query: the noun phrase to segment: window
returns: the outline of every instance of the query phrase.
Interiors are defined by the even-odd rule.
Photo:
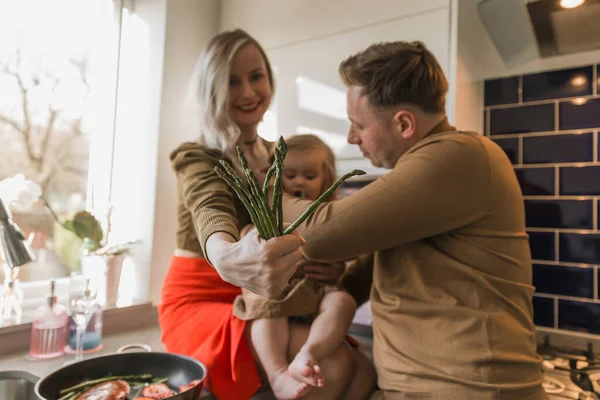
[[[42,190],[42,194],[60,219],[71,217],[76,210],[93,209],[96,217],[106,228],[110,208],[96,206],[107,203],[106,190],[111,184],[113,148],[115,127],[119,57],[122,23],[122,3],[118,0],[20,0],[0,3],[0,182],[12,178],[13,185],[24,179],[37,183]],[[24,312],[40,303],[49,286],[48,279],[59,279],[59,287],[66,287],[66,277],[79,268],[80,241],[71,233],[59,227],[42,201],[26,207],[13,205],[11,211],[14,220],[27,235],[31,235],[36,261],[21,268],[18,275],[24,294]],[[7,268],[0,270],[0,283],[4,280]]]

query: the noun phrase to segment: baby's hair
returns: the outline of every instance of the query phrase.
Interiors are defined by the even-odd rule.
[[[329,146],[314,134],[298,134],[286,138],[288,153],[294,151],[322,151],[323,157],[324,178],[323,187],[321,190],[321,194],[336,182],[336,170],[335,155]],[[329,201],[336,200],[337,195],[336,191],[325,199],[325,201]]]

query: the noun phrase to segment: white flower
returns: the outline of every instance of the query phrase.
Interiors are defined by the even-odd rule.
[[[40,198],[43,192],[41,187],[37,183],[25,179],[24,175],[20,174],[0,181],[0,197],[7,206],[14,210],[23,211],[29,210]]]

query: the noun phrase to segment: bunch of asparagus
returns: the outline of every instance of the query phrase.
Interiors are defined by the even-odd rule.
[[[284,138],[280,137],[274,152],[274,161],[267,173],[264,183],[261,187],[242,150],[237,146],[237,153],[246,177],[247,183],[245,183],[232,166],[226,160],[219,160],[223,168],[215,167],[216,174],[229,184],[249,212],[251,219],[261,238],[266,240],[293,232],[305,219],[309,217],[320,204],[331,194],[335,191],[340,184],[350,177],[365,174],[363,170],[354,170],[344,175],[340,178],[316,200],[312,203],[302,215],[288,227],[284,229],[282,202],[283,189],[282,185],[283,169],[283,162],[287,153],[287,148]],[[270,183],[274,175],[272,202],[269,205],[269,197]]]

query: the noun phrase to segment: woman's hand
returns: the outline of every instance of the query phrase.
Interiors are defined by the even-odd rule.
[[[253,224],[246,224],[240,231],[240,238],[242,238],[246,236],[251,230],[255,228]]]
[[[206,243],[206,251],[208,259],[220,275],[222,279],[236,286],[241,287],[267,298],[277,298],[286,288],[291,277],[295,272],[302,255],[300,248],[306,241],[295,233],[274,238],[267,241],[260,238],[256,229],[248,231],[245,237],[236,242],[232,236],[223,232],[218,232],[210,236]]]
[[[319,282],[330,284],[337,284],[345,269],[345,263],[343,262],[324,263],[307,260],[306,262],[302,262],[301,264],[304,270],[305,277],[309,279],[313,279]]]

